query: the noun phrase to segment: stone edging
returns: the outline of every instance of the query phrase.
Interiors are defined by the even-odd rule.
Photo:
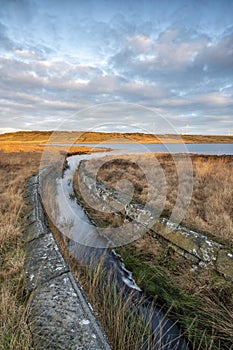
[[[147,228],[151,235],[166,242],[172,246],[181,254],[195,262],[211,263],[216,271],[222,275],[228,280],[233,282],[233,252],[227,247],[209,238],[205,235],[186,228],[179,225],[177,227],[164,218],[157,221],[154,220],[154,215],[153,210],[138,203],[133,201],[128,195],[106,187],[103,183],[98,181],[89,173],[85,170],[85,161],[81,161],[79,167],[79,179],[85,187],[88,192],[88,195],[94,200],[94,196],[97,196],[97,199],[101,200],[103,204],[103,211],[105,206],[109,206],[116,210],[122,211],[122,206],[124,209],[125,217],[135,221],[139,224]]]
[[[25,269],[26,275],[26,288],[31,293],[30,322],[33,338],[35,348],[41,350],[62,350],[66,349],[75,350],[112,350],[101,327],[84,295],[81,287],[71,274],[69,267],[66,263],[58,247],[54,238],[47,225],[39,193],[39,175],[37,174],[29,179],[26,185],[24,195],[27,202],[31,208],[27,218],[27,226],[25,231],[26,249]]]

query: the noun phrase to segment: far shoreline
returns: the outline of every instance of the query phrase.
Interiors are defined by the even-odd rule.
[[[188,144],[233,144],[233,136],[215,135],[193,135],[171,134],[154,134],[132,133],[100,132],[78,131],[17,131],[19,132],[0,134],[0,145],[11,144],[39,145],[58,144],[56,145],[63,144],[98,144],[102,143],[106,144],[129,143],[152,144],[177,144],[181,143]]]

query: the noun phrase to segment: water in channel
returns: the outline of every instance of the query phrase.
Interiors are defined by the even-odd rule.
[[[132,300],[130,308],[136,310],[138,314],[144,317],[150,324],[152,337],[150,337],[150,342],[146,341],[140,350],[152,349],[157,350],[161,349],[168,350],[188,350],[188,346],[185,339],[181,334],[179,327],[171,320],[166,316],[165,312],[155,305],[149,298],[145,298],[142,291],[136,284],[130,271],[126,269],[120,256],[112,249],[107,247],[108,243],[105,237],[99,235],[97,229],[87,216],[84,211],[81,205],[74,199],[73,186],[72,182],[74,173],[80,161],[84,159],[89,159],[95,157],[100,157],[107,154],[102,152],[85,155],[72,156],[67,158],[68,166],[64,172],[62,178],[57,178],[56,183],[57,187],[56,192],[56,204],[59,214],[56,218],[56,224],[62,233],[70,238],[68,248],[74,257],[78,259],[81,263],[91,267],[97,266],[101,262],[103,265],[103,269],[106,273],[105,280],[111,279],[111,284],[114,284],[116,290],[123,298],[127,298],[131,294]],[[126,153],[123,148],[119,150],[115,150],[110,153]],[[128,147],[127,153],[131,153]],[[132,149],[132,153],[135,153],[135,149]]]

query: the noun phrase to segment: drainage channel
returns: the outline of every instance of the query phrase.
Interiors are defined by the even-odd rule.
[[[123,298],[127,298],[131,294],[132,303],[131,307],[137,310],[138,314],[145,318],[150,324],[151,331],[150,344],[146,341],[141,350],[148,349],[152,349],[157,350],[161,349],[168,350],[188,350],[188,346],[185,339],[181,334],[179,327],[172,320],[168,318],[163,310],[153,304],[152,300],[145,297],[140,289],[135,283],[131,274],[125,267],[119,255],[112,249],[108,248],[108,243],[105,237],[99,235],[97,230],[85,213],[82,207],[74,200],[74,196],[72,182],[74,172],[81,160],[105,155],[107,153],[94,153],[96,154],[74,156],[68,157],[67,160],[68,166],[64,172],[63,177],[56,179],[56,200],[55,205],[57,212],[55,216],[56,224],[58,228],[65,236],[69,237],[69,243],[68,248],[72,255],[84,264],[89,266],[93,263],[93,267],[97,265],[101,262],[103,264],[103,268],[106,272],[105,281],[110,278],[112,283]]]

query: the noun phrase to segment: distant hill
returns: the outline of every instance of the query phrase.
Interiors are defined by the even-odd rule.
[[[117,138],[119,143],[127,142],[148,143],[178,143],[181,137],[184,143],[233,143],[233,136],[220,136],[198,135],[178,135],[172,134],[166,135],[159,135],[135,133],[116,133],[94,132],[81,132],[56,131],[54,134],[54,131],[20,131],[18,132],[2,134],[0,136],[0,143],[16,143],[43,144],[47,142],[57,144],[65,144],[74,143],[78,144],[82,143],[86,144],[91,143],[97,144],[102,142],[111,143],[117,143]]]

